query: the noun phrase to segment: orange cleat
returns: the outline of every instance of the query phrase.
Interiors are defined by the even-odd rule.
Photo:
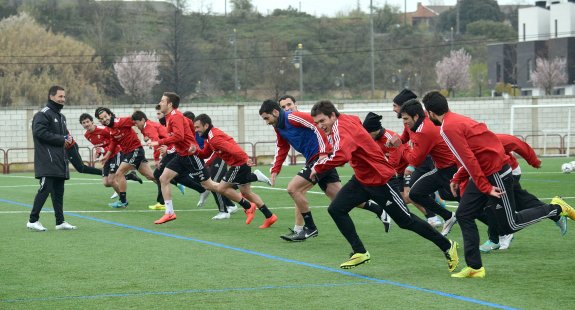
[[[246,214],[246,224],[250,224],[252,221],[255,215],[255,211],[257,208],[257,206],[253,203],[250,202],[251,207],[248,209],[244,209],[244,211]]]
[[[176,214],[174,213],[170,214],[165,214],[159,219],[154,222],[154,224],[163,224],[165,223],[176,219]]]
[[[274,224],[277,220],[278,219],[276,215],[274,214],[269,218],[267,218],[259,228],[268,228]]]

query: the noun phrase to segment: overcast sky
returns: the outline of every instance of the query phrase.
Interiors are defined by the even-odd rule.
[[[252,2],[259,12],[265,15],[272,12],[275,8],[285,9],[291,6],[313,15],[319,16],[323,15],[332,16],[342,12],[346,13],[357,7],[358,1],[363,11],[368,12],[370,0],[273,0],[252,0]],[[406,3],[408,12],[415,11],[417,6],[417,1],[427,5],[432,4],[454,5],[457,0],[372,0],[374,5],[380,7],[387,3],[399,7],[402,12]],[[224,14],[227,2],[227,12],[231,10],[230,0],[193,0],[188,2],[191,10],[194,11],[207,12],[209,8],[212,12]],[[499,4],[534,4],[535,0],[528,1],[526,0],[498,0]]]

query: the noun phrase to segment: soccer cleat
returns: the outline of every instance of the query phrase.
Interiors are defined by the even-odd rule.
[[[451,246],[448,250],[444,252],[445,257],[447,260],[449,272],[453,272],[457,266],[459,262],[458,254],[457,251],[458,243],[454,241],[450,240],[449,241]]]
[[[273,215],[269,218],[265,219],[263,223],[259,228],[263,229],[264,228],[268,228],[274,224],[277,220],[278,218],[275,214],[271,214]]]
[[[212,220],[219,220],[228,219],[230,218],[230,214],[226,212],[220,212],[217,214],[213,217],[212,216]]]
[[[435,228],[437,228],[442,227],[443,223],[439,216],[436,215],[436,216],[428,218],[427,220],[430,225]]]
[[[77,228],[77,227],[70,224],[66,222],[62,222],[60,225],[56,225],[55,228],[57,230],[76,230]]]
[[[499,248],[500,250],[504,250],[509,248],[514,236],[513,234],[507,234],[509,235],[505,235],[499,236]]]
[[[233,214],[237,212],[238,211],[238,207],[234,205],[230,206],[228,206],[226,207],[229,214]]]
[[[199,198],[199,200],[197,204],[197,208],[201,208],[205,205],[207,198],[211,192],[207,190],[202,193],[200,193]]]
[[[163,224],[165,223],[176,219],[176,214],[174,213],[170,213],[172,214],[165,214],[159,219],[154,222],[154,224]]]
[[[500,247],[501,246],[497,243],[494,243],[490,240],[487,241],[479,247],[480,251],[484,253],[489,253],[494,250],[498,250]]]
[[[289,234],[284,235],[280,236],[283,240],[295,242],[301,242],[313,237],[317,237],[318,236],[318,232],[317,228],[312,229],[305,227],[300,231],[298,232],[293,231],[295,230],[290,229],[291,233]]]
[[[185,193],[185,186],[181,184],[177,183],[176,185],[178,189],[179,189],[183,196]]]
[[[391,224],[391,219],[387,213],[388,212],[383,211],[381,215],[379,216],[378,217],[384,225],[384,229],[386,233],[389,231]]]
[[[565,217],[560,217],[558,221],[555,222],[555,224],[559,227],[561,235],[562,236],[564,236],[567,232],[567,221]]]
[[[366,253],[355,253],[351,255],[350,259],[340,265],[340,268],[345,269],[350,269],[358,266],[362,264],[367,263],[370,261],[370,256],[369,252],[366,251]]]
[[[443,228],[441,232],[442,235],[444,236],[448,235],[451,230],[457,221],[457,220],[454,213],[452,213],[452,217],[450,218],[444,223]]]
[[[164,204],[156,203],[157,204],[148,206],[149,209],[152,210],[165,210],[165,206]]]
[[[560,214],[561,216],[565,216],[570,218],[571,220],[575,220],[575,209],[565,202],[561,197],[557,196],[551,200],[550,204],[553,204],[558,205],[561,207],[562,211]]]
[[[246,221],[245,223],[249,225],[252,221],[255,215],[255,211],[257,208],[257,206],[253,203],[250,202],[251,207],[248,209],[244,209],[244,211],[246,215]]]
[[[484,278],[486,273],[484,267],[482,267],[478,269],[474,269],[470,267],[465,267],[459,272],[451,275],[451,277],[456,278]]]
[[[266,176],[259,170],[255,169],[253,173],[257,176],[257,180],[260,182],[262,182],[268,184],[270,186],[272,185],[270,179]]]
[[[109,203],[108,205],[113,208],[125,208],[127,207],[129,203],[127,201],[124,203],[120,201],[117,201],[113,203]]]
[[[47,229],[38,221],[32,223],[30,222],[28,222],[26,226],[27,226],[27,228],[33,231],[39,232],[43,231],[47,231]]]
[[[113,195],[110,196],[110,199],[114,199],[118,197],[118,193],[116,192],[114,192]]]

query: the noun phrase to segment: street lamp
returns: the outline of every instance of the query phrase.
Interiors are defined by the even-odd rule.
[[[299,100],[303,100],[303,48],[303,44],[299,43],[295,52],[294,53],[294,60],[293,58],[294,67],[299,70]]]
[[[234,48],[234,90],[235,94],[236,102],[238,101],[238,91],[240,90],[240,86],[238,77],[237,48],[237,32],[235,28],[233,30],[233,35],[230,39],[230,44],[232,44]]]

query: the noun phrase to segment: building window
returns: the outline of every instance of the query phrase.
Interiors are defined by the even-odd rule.
[[[526,41],[526,25],[524,22],[522,25],[523,39],[523,41]]]
[[[558,36],[558,23],[557,19],[554,20],[555,28],[555,38],[559,37]]]
[[[531,80],[531,76],[530,78],[531,73],[533,70],[533,66],[532,59],[528,58],[530,59],[527,59],[526,67],[527,69],[526,75],[526,79],[529,83]]]
[[[497,82],[501,82],[502,73],[500,72],[502,71],[501,64],[502,63],[498,62],[496,64],[496,80]]]

